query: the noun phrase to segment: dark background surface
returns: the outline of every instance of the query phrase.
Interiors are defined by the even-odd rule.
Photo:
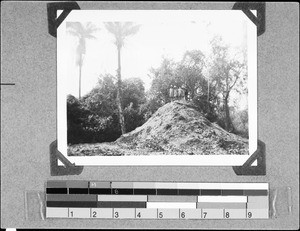
[[[190,228],[279,229],[299,229],[299,36],[299,5],[295,3],[266,3],[266,32],[258,38],[258,138],[266,143],[267,161],[267,176],[236,176],[231,167],[85,167],[82,173],[78,176],[51,177],[49,165],[49,144],[56,139],[56,39],[48,34],[47,9],[46,2],[7,2],[1,3],[2,71],[1,82],[16,84],[11,86],[1,86],[1,228],[36,228],[41,227],[48,228]],[[108,181],[177,181],[218,182],[269,182],[271,190],[278,189],[277,203],[277,218],[266,220],[161,220],[67,220],[63,219],[41,220],[35,212],[24,219],[29,207],[25,208],[25,193],[32,191],[44,191],[44,183],[49,179],[54,180],[74,179]],[[160,2],[77,2],[82,9],[226,9],[230,10],[235,2],[220,3]],[[292,213],[288,215],[287,186],[292,187]],[[31,207],[38,206],[37,200],[29,200]]]

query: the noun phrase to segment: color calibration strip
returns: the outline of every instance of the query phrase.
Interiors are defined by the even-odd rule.
[[[94,219],[98,218],[107,219],[269,219],[269,187],[268,183],[185,183],[163,182],[113,182],[81,181],[48,181],[46,185],[46,218],[89,218]]]

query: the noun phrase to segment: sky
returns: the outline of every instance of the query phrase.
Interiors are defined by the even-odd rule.
[[[156,68],[161,64],[163,57],[171,58],[175,61],[180,61],[185,51],[195,49],[200,50],[207,55],[210,51],[209,41],[215,35],[221,36],[225,43],[229,44],[231,48],[241,47],[246,45],[247,41],[245,24],[247,19],[244,14],[230,14],[225,17],[218,13],[207,17],[198,17],[195,21],[188,18],[180,20],[175,19],[174,21],[161,19],[151,20],[136,20],[135,23],[140,25],[140,29],[136,34],[126,38],[121,56],[122,72],[122,79],[137,77],[142,79],[145,84],[146,91],[151,86],[150,67]],[[114,44],[114,37],[105,29],[103,21],[95,16],[90,18],[90,22],[94,24],[100,30],[93,35],[97,38],[86,40],[86,52],[82,68],[82,86],[81,91],[83,95],[89,92],[96,84],[100,75],[109,74],[116,75],[117,65],[117,50]],[[57,35],[64,41],[66,45],[63,52],[65,56],[63,65],[66,65],[66,70],[65,76],[68,80],[66,87],[66,92],[78,97],[78,84],[79,68],[75,65],[76,49],[79,40],[65,31]],[[83,24],[89,20],[77,18],[75,21],[81,21]]]

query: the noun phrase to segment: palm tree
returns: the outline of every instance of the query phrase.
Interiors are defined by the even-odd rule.
[[[100,30],[91,23],[89,22],[84,25],[82,23],[78,22],[67,22],[67,25],[66,23],[68,33],[78,38],[78,45],[76,49],[76,64],[79,68],[79,100],[81,97],[81,80],[82,68],[84,56],[86,52],[86,40],[89,39],[93,39],[97,38],[93,35],[96,31]]]
[[[105,23],[105,25],[106,29],[112,34],[113,34],[115,39],[115,44],[117,48],[118,55],[118,59],[117,80],[117,100],[116,98],[119,114],[119,121],[121,128],[122,135],[126,133],[125,124],[122,106],[121,104],[122,100],[122,91],[121,93],[122,88],[121,67],[121,50],[124,45],[125,39],[125,38],[138,32],[140,26],[135,24],[131,22],[109,22]]]

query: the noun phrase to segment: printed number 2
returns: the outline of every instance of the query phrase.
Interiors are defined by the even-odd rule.
[[[95,211],[93,211],[93,217],[96,218],[97,216],[97,212]]]

